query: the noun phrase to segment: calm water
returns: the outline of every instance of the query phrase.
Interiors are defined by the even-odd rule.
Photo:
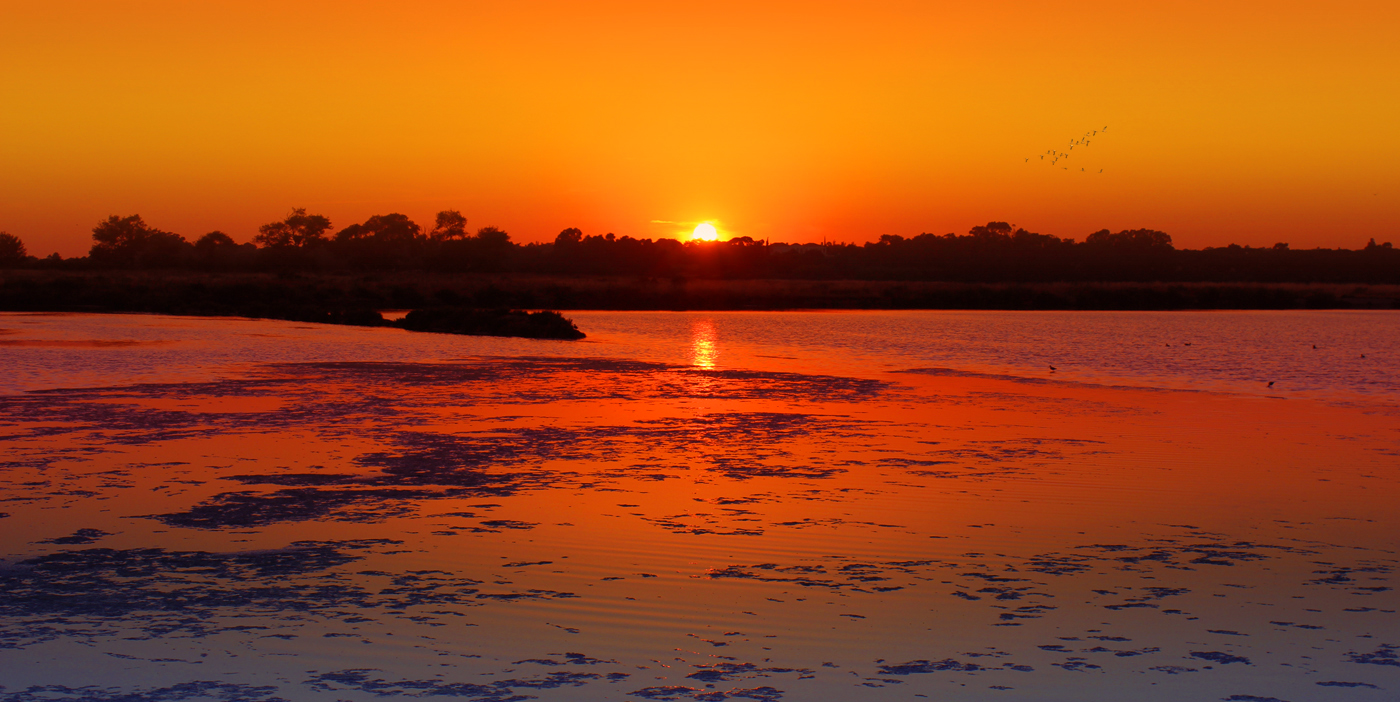
[[[206,319],[121,315],[41,315],[0,313],[0,348],[6,353],[8,372],[0,378],[0,392],[211,377],[257,363],[328,361],[436,361],[478,356],[543,356],[633,359],[724,368],[756,368],[864,374],[898,368],[932,368],[1048,379],[1050,365],[1056,368],[1054,379],[1137,386],[1333,398],[1362,396],[1400,398],[1400,313],[1389,311],[1272,311],[1268,312],[1019,312],[569,313],[590,336],[585,342],[569,344],[514,339],[413,336],[394,330],[355,330],[282,322],[212,323]]]
[[[0,700],[367,700],[391,697],[477,700],[1393,700],[1400,692],[1400,624],[1394,587],[1400,498],[1400,313],[1386,312],[1073,313],[572,313],[590,338],[578,343],[459,337],[267,321],[129,316],[0,314],[0,560]]]

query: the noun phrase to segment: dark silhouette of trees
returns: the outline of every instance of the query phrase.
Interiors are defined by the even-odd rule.
[[[973,227],[965,234],[882,235],[878,241],[860,244],[772,244],[745,236],[717,242],[640,239],[612,234],[586,235],[579,228],[565,228],[549,243],[516,244],[504,229],[488,225],[468,234],[466,217],[456,210],[439,211],[429,232],[402,213],[378,214],[328,236],[329,219],[297,209],[282,221],[262,226],[253,244],[239,244],[222,232],[210,232],[191,245],[178,235],[148,227],[138,216],[109,218],[94,228],[94,244],[87,259],[20,259],[21,265],[61,269],[189,266],[209,270],[305,272],[422,270],[446,273],[504,273],[634,277],[682,283],[687,280],[749,278],[807,280],[934,281],[961,283],[1195,282],[1320,283],[1400,283],[1400,249],[1372,240],[1363,249],[1294,249],[1283,243],[1258,248],[1234,245],[1193,250],[1175,248],[1170,235],[1153,229],[1099,230],[1079,241],[1036,233],[1000,220]]]
[[[361,224],[352,224],[337,232],[331,246],[332,251],[356,268],[363,269],[411,267],[420,256],[422,245],[426,239],[422,234],[421,227],[403,214],[393,213],[386,215],[374,215]]]
[[[28,258],[28,251],[20,238],[7,232],[0,231],[0,266],[18,266],[26,262]]]
[[[1112,233],[1105,229],[1089,234],[1084,243],[1089,246],[1111,248],[1119,250],[1150,251],[1165,251],[1174,249],[1170,236],[1163,232],[1148,229],[1128,230]],[[1286,249],[1288,244],[1280,244]]]
[[[234,238],[222,231],[214,230],[195,241],[195,251],[204,259],[238,247],[238,242],[234,242]]]
[[[321,215],[308,215],[305,208],[295,208],[284,220],[260,226],[258,235],[254,239],[254,243],[267,248],[292,247],[306,248],[325,242],[324,233],[331,228],[331,220]]]
[[[237,245],[232,238],[224,232],[215,230],[204,235],[197,240],[194,245],[196,250],[200,252],[207,252],[229,247],[236,247]]]
[[[437,213],[435,220],[435,225],[429,236],[430,240],[437,242],[464,239],[470,236],[466,231],[467,219],[457,210],[445,210]]]
[[[337,232],[335,236],[335,243],[370,241],[392,245],[402,245],[417,242],[421,234],[421,227],[415,223],[405,215],[396,213],[385,215],[376,215],[371,217],[362,224],[353,224]]]
[[[572,227],[563,230],[557,235],[554,244],[557,247],[563,248],[577,245],[583,238],[583,233],[581,229]]]
[[[256,270],[258,266],[256,246],[252,244],[239,245],[228,234],[215,230],[204,235],[194,243],[194,256],[200,267],[211,270]]]
[[[188,259],[190,244],[180,235],[153,228],[146,224],[138,214],[125,217],[113,215],[93,228],[93,243],[88,256],[95,263],[115,267],[173,267]]]
[[[478,230],[476,234],[476,239],[486,248],[501,250],[507,248],[511,245],[510,236],[507,232],[494,226],[488,226]]]
[[[499,272],[511,270],[515,255],[521,248],[512,243],[508,232],[493,226],[487,226],[477,230],[476,234],[436,242],[431,249],[429,268],[440,271],[485,272]]]

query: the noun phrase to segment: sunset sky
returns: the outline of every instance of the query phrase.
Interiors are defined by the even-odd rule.
[[[460,209],[473,226],[498,225],[520,242],[551,240],[564,227],[642,237],[674,236],[708,220],[723,234],[797,242],[956,232],[993,219],[1076,240],[1097,229],[1155,228],[1189,247],[1229,244],[1359,247],[1369,238],[1400,240],[1400,3],[1390,2],[1093,2],[568,2],[541,0],[391,3],[362,1],[6,2],[0,35],[0,229],[22,237],[34,255],[86,253],[93,224],[108,215],[140,213],[149,224],[194,238],[218,228],[241,242],[297,206],[330,216],[336,229],[377,213],[402,212],[426,224],[439,209]],[[1107,125],[1054,167],[1037,157]]]

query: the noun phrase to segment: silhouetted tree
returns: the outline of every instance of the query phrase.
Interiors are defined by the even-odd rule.
[[[564,248],[577,245],[583,238],[583,233],[581,229],[572,227],[563,230],[557,235],[554,244],[559,247]]]
[[[429,239],[433,241],[461,240],[470,236],[466,230],[467,220],[458,210],[444,210],[436,214],[434,229],[429,233]]]
[[[509,234],[503,230],[493,226],[487,226],[478,230],[476,234],[476,239],[481,243],[484,248],[495,249],[503,249],[507,247],[511,244]]]
[[[257,246],[251,243],[239,245],[228,235],[220,231],[212,231],[202,236],[194,244],[195,258],[204,269],[258,269],[259,258],[265,259],[281,256],[282,258],[295,257],[300,251],[291,247],[263,251],[260,258]],[[276,262],[285,265],[286,261]]]
[[[124,218],[113,215],[92,229],[94,242],[88,255],[94,262],[121,267],[164,267],[179,264],[182,254],[191,247],[182,236],[150,227],[136,214]]]
[[[197,251],[204,252],[216,250],[220,248],[233,247],[237,245],[233,239],[228,234],[215,230],[204,235],[197,240],[194,245]]]
[[[478,269],[488,271],[500,271],[507,268],[510,255],[515,246],[510,239],[510,235],[505,231],[494,226],[488,226],[479,229],[471,241],[474,256]]]
[[[1009,239],[1014,227],[1006,222],[990,222],[986,225],[973,227],[968,234],[976,240],[986,242],[999,242]]]
[[[325,242],[324,233],[331,228],[331,220],[321,215],[308,215],[305,208],[295,208],[284,220],[263,225],[259,229],[259,233],[253,241],[264,248],[307,247]]]
[[[1163,232],[1148,229],[1126,230],[1114,234],[1105,229],[1090,234],[1085,241],[1085,245],[1094,246],[1114,247],[1123,250],[1151,251],[1152,250],[1165,251],[1174,249],[1170,235]]]
[[[332,248],[335,253],[356,268],[367,269],[384,269],[410,267],[417,264],[425,238],[421,233],[421,228],[404,214],[393,213],[385,215],[374,215],[363,223],[350,225],[336,233]]]
[[[20,238],[7,232],[0,231],[0,266],[16,266],[25,262],[28,256],[27,249]]]
[[[359,241],[367,239],[385,243],[409,243],[418,240],[422,228],[405,215],[396,213],[385,215],[376,215],[371,217],[362,224],[353,224],[336,233],[335,242]]]

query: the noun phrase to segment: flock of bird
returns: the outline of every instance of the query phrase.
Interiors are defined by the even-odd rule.
[[[1047,149],[1045,153],[1039,155],[1039,161],[1045,161],[1049,156],[1049,165],[1054,166],[1061,160],[1070,158],[1068,151],[1072,151],[1076,145],[1086,147],[1091,143],[1091,138],[1097,137],[1100,131],[1106,132],[1108,125],[1099,130],[1090,130],[1082,137],[1069,140],[1068,148],[1065,152],[1054,149]],[[1081,172],[1088,173],[1087,168],[1081,167]],[[1029,163],[1031,159],[1027,157],[1024,162]],[[1068,166],[1063,166],[1062,170],[1068,170]],[[1103,173],[1103,169],[1099,169],[1098,173]]]

